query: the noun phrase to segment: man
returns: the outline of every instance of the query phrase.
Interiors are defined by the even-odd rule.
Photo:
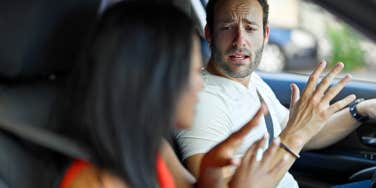
[[[182,152],[183,158],[189,170],[197,177],[201,161],[205,153],[248,122],[255,114],[261,103],[265,103],[269,111],[272,128],[267,129],[266,123],[267,117],[244,139],[243,144],[236,150],[234,158],[241,157],[255,141],[269,132],[273,132],[275,137],[279,135],[282,144],[279,152],[291,154],[289,159],[291,164],[299,157],[298,153],[303,149],[316,149],[325,147],[343,138],[359,126],[361,119],[367,117],[376,119],[376,99],[367,100],[357,104],[357,112],[353,110],[353,114],[349,113],[349,109],[344,107],[356,98],[353,94],[330,106],[329,101],[336,95],[351,78],[349,75],[344,78],[336,85],[328,89],[331,81],[343,68],[342,62],[336,65],[316,88],[316,82],[321,72],[325,69],[326,63],[321,62],[311,76],[306,88],[299,100],[299,90],[296,85],[292,84],[292,98],[290,112],[283,106],[279,102],[272,91],[254,71],[260,62],[264,45],[267,43],[269,35],[269,27],[267,23],[268,15],[268,5],[266,0],[210,0],[207,6],[207,25],[205,29],[205,35],[211,47],[212,55],[203,75],[205,84],[204,89],[200,94],[199,102],[197,106],[197,112],[192,130],[178,132],[176,137]],[[297,183],[290,174],[286,173],[285,175],[281,174],[282,179],[277,187],[297,187]],[[277,154],[276,158],[282,156]],[[357,120],[352,115],[356,116]]]

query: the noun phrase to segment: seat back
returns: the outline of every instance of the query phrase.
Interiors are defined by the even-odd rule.
[[[21,124],[47,130],[53,129],[54,124],[50,121],[52,111],[66,75],[76,61],[79,52],[89,31],[95,22],[100,4],[100,0],[65,0],[61,1],[39,0],[32,1],[22,0],[15,0],[11,1],[0,1],[0,108],[1,120],[8,120],[17,124]],[[61,166],[55,162],[55,156],[52,152],[29,141],[0,129],[0,188],[11,187],[21,188],[26,187],[57,187],[57,181]]]

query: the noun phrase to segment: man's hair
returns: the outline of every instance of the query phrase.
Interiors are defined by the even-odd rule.
[[[214,22],[214,11],[216,6],[220,0],[209,0],[208,4],[206,6],[206,16],[207,26],[211,34],[213,32]],[[268,23],[269,7],[267,0],[257,0],[260,4],[262,6],[263,14],[263,27],[265,33],[265,28]]]

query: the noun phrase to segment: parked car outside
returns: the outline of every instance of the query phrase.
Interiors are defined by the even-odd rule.
[[[306,31],[300,29],[275,27],[271,26],[270,31],[269,42],[265,47],[259,70],[269,72],[280,72],[284,70],[308,70],[313,68],[317,64],[318,54],[318,44],[317,40],[314,35]]]

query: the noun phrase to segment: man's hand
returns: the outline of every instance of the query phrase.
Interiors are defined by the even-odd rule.
[[[337,63],[335,67],[326,75],[318,85],[316,85],[320,75],[326,66],[326,62],[322,61],[310,76],[306,87],[301,97],[299,97],[299,88],[294,84],[291,85],[292,91],[290,106],[290,117],[287,126],[281,134],[281,140],[294,151],[298,153],[308,141],[320,131],[332,115],[343,108],[350,103],[356,98],[355,95],[350,95],[340,100],[333,104],[329,103],[343,88],[347,82],[351,80],[351,76],[347,75],[336,84],[329,88],[330,84],[337,74],[341,72],[344,66],[342,63]]]

